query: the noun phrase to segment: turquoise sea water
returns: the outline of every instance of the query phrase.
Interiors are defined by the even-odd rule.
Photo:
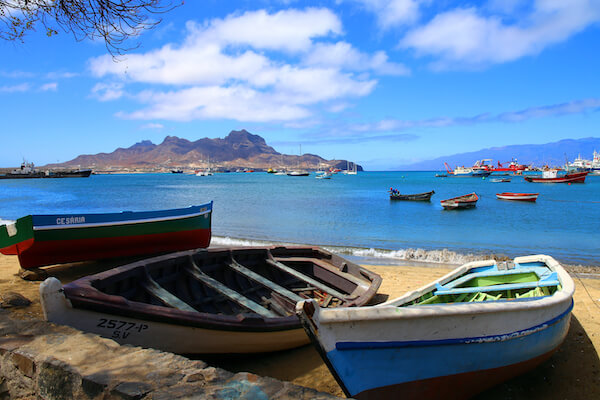
[[[214,200],[213,217],[213,244],[240,244],[289,243],[322,245],[346,256],[376,259],[383,263],[402,259],[459,263],[490,254],[513,256],[542,253],[550,255],[567,264],[600,265],[600,176],[589,176],[584,184],[543,184],[526,182],[520,177],[512,177],[511,183],[494,183],[488,178],[436,178],[434,172],[362,172],[355,176],[338,174],[330,180],[316,180],[313,173],[310,177],[277,176],[265,173],[239,173],[217,174],[207,177],[179,174],[94,175],[89,178],[11,180],[0,180],[0,220],[13,220],[29,214],[51,213],[137,211],[182,207]],[[480,197],[475,210],[444,211],[438,201],[475,191]],[[436,190],[431,203],[390,201],[387,192],[391,186],[405,194]],[[537,203],[524,203],[496,200],[495,192],[540,192]]]

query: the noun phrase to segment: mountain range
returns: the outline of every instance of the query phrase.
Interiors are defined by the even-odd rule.
[[[520,164],[539,166],[547,165],[554,166],[564,165],[566,160],[572,161],[581,154],[581,158],[592,159],[593,150],[600,150],[600,138],[591,137],[580,139],[566,139],[551,143],[543,144],[512,145],[500,147],[493,147],[471,152],[450,155],[412,164],[397,166],[396,170],[444,170],[445,161],[452,169],[456,166],[472,166],[477,160],[486,159],[493,159],[495,164],[509,162],[513,159],[517,159]]]
[[[51,164],[47,167],[69,167],[78,166],[82,168],[91,168],[97,171],[102,170],[118,169],[163,170],[176,168],[193,169],[210,167],[214,169],[235,169],[240,168],[263,169],[273,168],[278,169],[302,168],[307,169],[316,169],[334,166],[345,170],[349,162],[345,160],[327,160],[315,154],[288,155],[277,152],[273,147],[269,146],[261,136],[252,134],[245,130],[231,131],[224,139],[218,138],[214,139],[206,138],[192,141],[174,136],[167,136],[162,143],[157,145],[148,140],[141,141],[128,148],[119,148],[110,153],[102,153],[91,155],[81,155],[72,160],[59,164]],[[362,171],[362,167],[357,164],[357,170]]]

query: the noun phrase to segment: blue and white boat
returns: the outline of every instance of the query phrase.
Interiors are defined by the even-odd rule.
[[[434,399],[441,398],[464,399],[528,370],[548,359],[563,341],[569,328],[573,303],[574,283],[566,271],[551,257],[543,255],[517,257],[512,261],[498,263],[492,260],[468,263],[427,286],[378,306],[337,309],[322,309],[312,300],[298,302],[296,310],[314,344],[347,396],[359,399]]]

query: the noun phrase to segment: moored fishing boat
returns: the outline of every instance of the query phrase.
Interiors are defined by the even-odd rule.
[[[584,183],[586,177],[589,173],[589,171],[579,172],[573,173],[569,173],[562,175],[558,175],[558,170],[549,170],[547,171],[543,171],[541,176],[525,176],[524,178],[527,182],[542,183]]]
[[[535,202],[536,201],[539,194],[540,193],[520,193],[505,192],[501,193],[497,193],[496,196],[499,199],[504,200],[527,201],[531,202]]]
[[[431,198],[435,191],[426,192],[414,194],[401,194],[397,189],[390,188],[390,200],[396,200],[419,201],[430,201]]]
[[[0,225],[0,253],[8,255],[18,255],[21,267],[25,269],[55,264],[107,258],[150,254],[207,247],[210,243],[212,202],[202,205],[176,209],[136,212],[126,211],[118,213],[33,215],[23,217],[12,223]]]
[[[492,181],[490,182],[501,183],[511,182],[511,178],[494,178],[490,180]]]
[[[464,265],[431,284],[396,299],[377,306],[330,310],[321,308],[311,300],[297,304],[297,312],[317,349],[347,396],[358,399],[436,399],[443,398],[466,399],[486,389],[529,370],[550,357],[563,341],[568,331],[573,303],[574,284],[567,272],[551,256],[539,255],[514,258],[513,262],[480,261]]]
[[[475,192],[472,193],[440,201],[441,204],[444,209],[462,209],[471,208],[475,207],[477,202],[479,198]]]
[[[63,286],[56,278],[48,278],[40,287],[40,296],[45,317],[48,321],[66,325],[114,339],[119,342],[184,354],[219,353],[255,353],[287,349],[310,343],[295,313],[296,302],[313,298],[324,308],[335,308],[365,305],[376,293],[381,281],[380,276],[329,252],[316,247],[274,247],[222,248],[179,252],[143,260],[71,282]]]

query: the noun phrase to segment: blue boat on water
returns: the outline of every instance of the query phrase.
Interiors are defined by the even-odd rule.
[[[534,367],[550,357],[563,341],[568,332],[573,304],[574,282],[559,263],[548,255],[518,257],[508,262],[482,261],[466,264],[427,286],[378,306],[340,309],[321,309],[313,300],[299,302],[296,310],[314,344],[347,396],[359,399],[465,399]]]

